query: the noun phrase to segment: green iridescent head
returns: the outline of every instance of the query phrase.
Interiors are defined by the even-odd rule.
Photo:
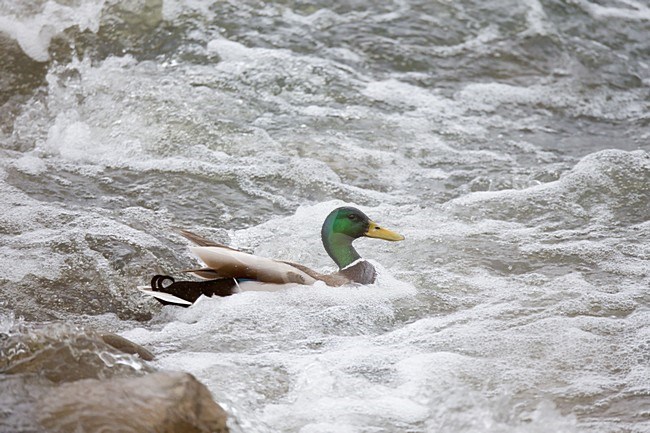
[[[324,246],[328,253],[341,269],[358,259],[361,258],[352,246],[352,241],[360,237],[370,237],[393,241],[404,240],[403,236],[390,230],[382,228],[367,217],[364,213],[357,209],[352,207],[341,207],[332,211],[326,219],[322,227],[321,234]]]

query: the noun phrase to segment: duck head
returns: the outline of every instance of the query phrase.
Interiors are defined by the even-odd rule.
[[[373,221],[361,211],[353,207],[341,207],[332,211],[326,219],[322,227],[321,234],[323,243],[326,250],[330,256],[337,264],[342,269],[360,258],[360,256],[352,246],[352,242],[356,239],[362,237],[368,237],[382,239],[392,241],[399,241],[404,239],[404,236],[388,229],[382,227]]]

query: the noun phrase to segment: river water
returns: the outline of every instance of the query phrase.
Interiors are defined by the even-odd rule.
[[[23,330],[51,320],[114,331],[153,350],[156,368],[191,372],[208,386],[217,401],[230,413],[234,432],[477,432],[650,432],[650,5],[642,0],[457,0],[332,1],[68,0],[1,1],[0,6],[0,294],[0,331],[21,325]],[[357,205],[373,219],[407,236],[403,243],[358,240],[358,250],[380,268],[379,282],[371,286],[288,288],[274,293],[246,293],[222,299],[203,299],[190,309],[161,307],[134,290],[156,273],[171,273],[196,264],[177,230],[182,227],[261,255],[300,262],[322,271],[335,270],[320,243],[320,225],[331,209],[344,204]]]

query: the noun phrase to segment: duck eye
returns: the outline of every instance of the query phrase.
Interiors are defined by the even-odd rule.
[[[356,219],[356,215],[352,214],[348,215],[348,217],[350,220],[354,220]]]

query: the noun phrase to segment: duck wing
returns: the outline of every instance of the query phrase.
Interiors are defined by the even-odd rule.
[[[293,283],[309,285],[313,284],[317,279],[296,266],[280,261],[258,256],[221,246],[199,246],[189,248],[199,258],[212,270],[222,278],[252,279],[264,283],[271,283],[278,284]]]

